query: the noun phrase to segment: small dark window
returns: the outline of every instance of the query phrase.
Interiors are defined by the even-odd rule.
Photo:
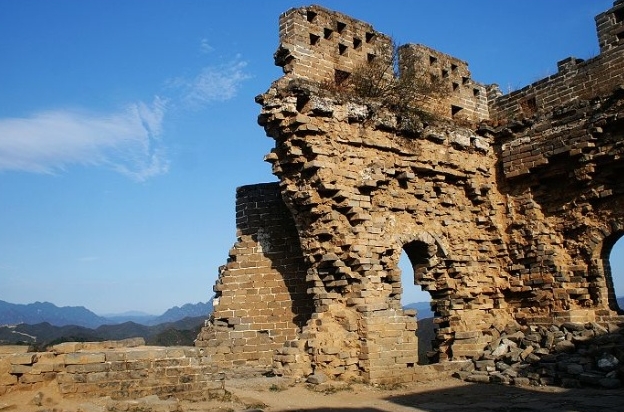
[[[373,62],[376,58],[377,56],[374,54],[368,53],[367,56],[367,62],[369,63]]]
[[[451,64],[451,71],[453,71],[453,72],[457,70],[458,68],[459,67],[455,64]]]
[[[535,97],[530,97],[520,102],[520,107],[524,115],[528,117],[532,116],[536,113],[538,109],[536,99]]]
[[[452,117],[454,117],[460,112],[464,109],[463,108],[459,106],[452,105],[451,108],[451,113]]]
[[[344,55],[346,52],[348,48],[348,46],[341,44],[338,45],[339,53],[340,55]]]
[[[431,65],[433,65],[437,63],[438,59],[434,56],[430,56],[429,59],[430,66]]]
[[[314,45],[318,44],[319,40],[320,40],[320,36],[311,33],[309,34],[310,40],[310,45]]]
[[[360,49],[362,43],[361,39],[353,37],[353,45],[354,49]]]
[[[342,33],[342,32],[346,27],[346,23],[345,23],[338,21],[337,24],[337,31],[338,33]]]
[[[351,73],[344,71],[336,69],[335,68],[334,75],[334,80],[336,85],[340,85],[346,81],[349,77]]]
[[[317,13],[313,11],[309,10],[308,10],[306,14],[307,21],[309,22],[313,22],[315,19],[317,15]]]
[[[616,36],[618,40],[619,41],[620,41],[624,40],[624,31],[617,33]]]
[[[453,91],[457,91],[459,87],[459,84],[454,82],[452,84],[452,89]]]
[[[366,43],[371,43],[375,37],[375,34],[370,32],[367,32],[365,35],[365,39]]]
[[[462,77],[462,85],[468,85],[470,81],[471,80],[467,77]]]
[[[624,7],[621,7],[613,12],[613,14],[615,18],[615,23],[619,23],[623,21],[624,21]]]
[[[474,88],[473,91],[473,95],[476,97],[480,95],[480,90],[476,88]]]
[[[449,73],[448,70],[444,69],[442,71],[442,76],[443,78],[447,78],[449,77]]]
[[[330,39],[332,35],[333,31],[333,30],[326,28],[324,30],[324,38],[326,39]]]

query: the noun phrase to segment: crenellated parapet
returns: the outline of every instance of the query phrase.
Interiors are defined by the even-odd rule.
[[[426,96],[422,105],[424,109],[442,117],[476,123],[489,118],[486,86],[473,80],[466,62],[444,53],[419,44],[395,45],[390,37],[373,29],[370,24],[354,19],[346,15],[317,6],[309,6],[290,10],[280,16],[280,45],[275,54],[275,64],[283,68],[285,76],[281,81],[292,79],[302,79],[314,82],[325,88],[340,86],[359,68],[381,61],[389,67],[387,73],[395,71],[391,65],[400,63],[393,61],[393,53],[399,53],[398,62],[407,59],[415,70],[411,71],[415,82],[434,80],[443,90],[439,91],[433,96]]]

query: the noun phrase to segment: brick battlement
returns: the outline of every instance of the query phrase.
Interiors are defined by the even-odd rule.
[[[620,83],[624,70],[624,51],[621,46],[624,41],[624,2],[616,1],[613,8],[596,16],[597,35],[600,46],[600,55],[586,61],[572,57],[559,61],[557,73],[507,95],[502,95],[496,85],[487,86],[472,79],[466,62],[423,45],[407,44],[400,49],[415,57],[419,72],[441,77],[449,94],[426,104],[426,108],[447,118],[462,119],[474,122],[491,119],[498,121],[513,118],[531,117],[540,112],[548,112],[576,100],[588,100],[611,91]],[[275,55],[275,63],[282,67],[287,78],[300,78],[321,83],[328,82],[340,83],[358,67],[376,59],[390,61],[393,44],[391,37],[377,31],[369,24],[319,6],[309,6],[290,10],[280,16],[280,46]]]
[[[294,78],[305,79],[320,83],[334,83],[339,84],[349,77],[357,67],[378,59],[391,64],[394,44],[390,37],[377,31],[369,24],[319,6],[309,6],[290,10],[280,16],[280,45],[275,55],[275,63],[283,68],[286,79]],[[466,62],[422,45],[408,44],[399,48],[399,52],[416,58],[412,61],[417,65],[417,72],[441,78],[446,91],[442,97],[425,103],[426,108],[444,117],[477,121],[488,118],[487,96],[486,87],[472,79]]]

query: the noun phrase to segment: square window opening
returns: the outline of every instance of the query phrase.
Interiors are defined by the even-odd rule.
[[[366,32],[365,36],[365,40],[367,44],[368,43],[374,42],[373,41],[375,37],[375,34],[370,32]]]
[[[309,10],[306,13],[306,18],[308,22],[314,22],[315,19],[317,15],[317,13],[313,11]]]
[[[458,66],[456,64],[451,64],[451,71],[455,72],[456,70],[457,72]]]
[[[449,76],[449,71],[445,69],[443,69],[442,72],[442,77],[444,78],[448,78]]]
[[[343,44],[339,44],[338,47],[339,53],[340,55],[344,55],[346,52],[348,48],[349,47]]]
[[[368,53],[367,56],[367,61],[368,63],[372,63],[376,58],[377,56],[374,54]]]
[[[360,49],[362,44],[362,43],[361,39],[354,37],[353,40],[353,45],[354,49]]]
[[[453,91],[457,91],[459,87],[459,84],[454,82],[452,84],[452,89]]]
[[[328,28],[324,28],[324,32],[323,37],[326,39],[330,39],[334,31]]]
[[[537,102],[535,97],[530,97],[520,102],[520,107],[522,112],[525,116],[530,117],[534,115],[538,110]]]
[[[335,68],[334,73],[334,81],[337,86],[341,85],[349,78],[350,74],[349,72],[343,71]]]
[[[434,56],[429,56],[429,61],[430,65],[433,65],[437,63],[438,59]]]
[[[462,85],[468,85],[470,81],[471,80],[467,77],[462,77]]]
[[[346,27],[347,26],[346,23],[345,23],[338,21],[337,24],[337,31],[340,35]]]
[[[317,45],[320,39],[320,36],[316,35],[312,33],[309,34],[310,41],[310,45]]]
[[[479,94],[481,94],[479,89],[475,88],[473,90],[473,96],[477,97],[481,95]]]
[[[456,117],[463,109],[462,107],[453,105],[451,107],[451,113],[452,117]]]
[[[615,23],[622,23],[620,22],[624,21],[624,7],[621,7],[613,12],[614,17],[615,19]]]

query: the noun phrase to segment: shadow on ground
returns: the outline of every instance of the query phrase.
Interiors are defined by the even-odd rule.
[[[553,387],[545,387],[537,388],[508,386],[492,384],[470,384],[456,387],[418,393],[409,393],[390,396],[385,399],[392,403],[411,408],[417,411],[437,412],[450,411],[474,412],[479,411],[513,412],[546,411],[586,412],[603,411],[624,411],[624,389],[614,389],[610,390],[585,388],[579,389],[565,389]]]

